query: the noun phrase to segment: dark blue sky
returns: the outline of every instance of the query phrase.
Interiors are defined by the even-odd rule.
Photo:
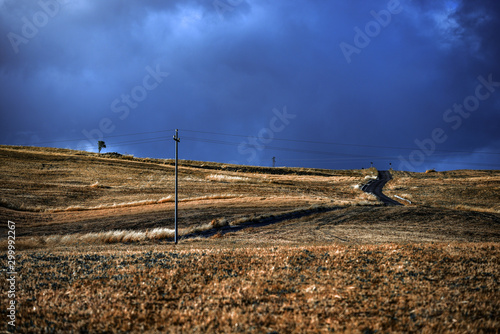
[[[0,144],[48,146],[97,151],[97,140],[102,139],[108,144],[105,150],[145,157],[172,158],[174,150],[173,129],[180,129],[180,158],[270,166],[275,156],[277,165],[329,168],[368,168],[371,162],[380,169],[393,168],[420,171],[427,169],[500,169],[500,4],[497,0],[467,1],[424,1],[228,0],[185,1],[53,0],[0,0]]]

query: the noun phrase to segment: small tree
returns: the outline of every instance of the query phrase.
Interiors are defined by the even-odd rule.
[[[106,148],[105,142],[103,141],[98,141],[98,150],[100,155],[102,148]]]

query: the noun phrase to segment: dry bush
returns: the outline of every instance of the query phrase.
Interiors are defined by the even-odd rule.
[[[148,239],[155,240],[159,240],[167,238],[171,238],[174,237],[175,231],[176,230],[165,228],[156,228],[149,231],[146,234]]]
[[[130,231],[124,235],[121,241],[124,242],[135,242],[142,241],[146,240],[148,234],[140,231]]]
[[[166,228],[155,228],[155,229],[143,231],[125,230],[116,230],[94,233],[58,235],[54,235],[34,237],[24,237],[16,239],[16,245],[23,249],[48,248],[52,249],[60,246],[83,245],[115,244],[117,243],[140,242],[150,240],[161,240],[174,237],[174,230]],[[181,229],[180,234],[186,234],[186,231],[182,230]]]

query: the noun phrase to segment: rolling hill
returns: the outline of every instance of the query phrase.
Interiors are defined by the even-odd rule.
[[[192,161],[180,161],[180,244],[172,244],[174,173],[173,161],[49,148],[1,146],[0,240],[1,249],[7,249],[8,221],[15,222],[15,251],[17,326],[23,332],[319,332],[337,331],[358,332],[495,332],[500,328],[499,258],[500,240],[500,171],[461,170],[426,174],[391,171],[393,177],[383,192],[392,198],[398,195],[403,206],[385,206],[374,197],[361,191],[361,186],[377,174],[376,170],[336,170],[256,167]],[[2,306],[8,304],[7,294],[1,294]],[[5,319],[9,312],[3,306],[0,313]],[[7,261],[6,252],[0,258]]]

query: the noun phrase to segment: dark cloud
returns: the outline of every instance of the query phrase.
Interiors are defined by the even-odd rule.
[[[500,12],[496,1],[396,1],[377,1],[368,3],[313,1],[254,1],[226,0],[204,1],[102,1],[60,0],[24,1],[0,0],[0,86],[2,143],[40,145],[93,149],[98,135],[104,135],[108,149],[142,156],[171,157],[171,132],[118,137],[123,134],[141,133],[176,128],[216,133],[240,134],[244,137],[181,131],[184,158],[269,165],[275,155],[279,164],[335,168],[366,168],[372,160],[382,168],[407,161],[408,169],[420,170],[438,166],[444,168],[499,168],[500,155],[479,153],[500,151],[496,126],[499,122],[500,86],[465,118],[456,113],[447,115],[448,109],[474,95],[479,76],[500,82],[498,29]],[[434,129],[443,129],[447,140],[434,144],[432,152],[418,145],[430,142]],[[340,46],[342,42],[358,49],[347,57]],[[284,107],[292,117],[281,119]],[[91,142],[67,141],[91,137]],[[356,46],[356,37],[368,45]],[[138,141],[154,138],[144,145]],[[364,36],[356,36],[358,27]]]

